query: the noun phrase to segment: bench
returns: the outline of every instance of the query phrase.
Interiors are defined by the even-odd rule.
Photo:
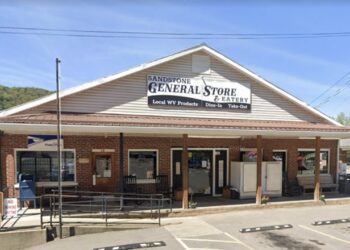
[[[323,192],[325,190],[323,189],[332,190],[336,190],[337,186],[338,185],[333,182],[333,178],[332,175],[328,174],[324,174],[326,175],[320,175],[320,187]],[[313,191],[314,187],[314,175],[308,175],[306,176],[297,176],[298,181],[299,185],[303,187],[304,189],[305,190],[312,189]]]

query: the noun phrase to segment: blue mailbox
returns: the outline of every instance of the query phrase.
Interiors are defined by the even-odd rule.
[[[20,207],[22,210],[22,205],[24,201],[29,200],[33,201],[35,209],[36,207],[36,195],[35,188],[36,188],[34,176],[29,174],[19,174],[18,181],[19,181],[20,197]]]

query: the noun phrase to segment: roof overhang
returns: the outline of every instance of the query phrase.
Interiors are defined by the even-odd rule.
[[[190,48],[160,59],[147,63],[113,75],[98,79],[60,92],[60,96],[61,98],[72,95],[91,88],[116,80],[124,77],[159,65],[184,56],[201,51],[205,52],[221,61],[232,68],[241,72],[252,79],[292,102],[302,107],[311,113],[324,119],[330,123],[338,126],[342,126],[341,124],[326,115],[285,91],[239,64],[215,50],[204,44],[203,44]],[[56,100],[56,94],[52,94],[47,96],[0,112],[0,117],[6,117],[41,105]]]
[[[325,139],[343,139],[350,138],[350,132],[334,131],[300,130],[252,129],[226,128],[204,128],[190,127],[148,126],[134,126],[122,125],[118,126],[84,125],[76,125],[62,124],[62,133],[69,135],[118,135],[119,133],[132,134],[150,134],[163,136],[167,135],[172,136],[177,136],[183,134],[187,134],[191,136],[200,136],[204,137],[219,136],[226,136],[230,137],[235,136],[254,136],[259,135],[276,138],[280,137],[284,138],[289,137],[305,137],[309,138],[319,136]],[[6,133],[11,134],[55,134],[57,131],[57,125],[53,124],[36,124],[14,123],[0,123],[0,129]]]

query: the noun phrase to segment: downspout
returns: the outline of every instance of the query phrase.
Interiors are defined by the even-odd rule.
[[[119,151],[120,149],[119,156],[119,189],[119,193],[123,193],[124,191],[124,134],[122,133],[120,133],[119,138]]]
[[[337,189],[339,189],[339,168],[340,164],[339,166],[340,162],[339,164],[340,156],[339,157],[340,151],[339,153],[340,149],[340,139],[338,139],[337,142],[337,155],[336,159],[337,157],[336,168],[336,179]]]

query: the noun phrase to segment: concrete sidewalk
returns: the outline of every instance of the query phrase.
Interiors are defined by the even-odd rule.
[[[341,205],[350,204],[350,198],[334,198],[332,199],[328,199],[324,202],[320,201],[316,202],[312,200],[284,201],[270,203],[266,205],[257,205],[253,203],[244,204],[209,206],[204,206],[193,209],[184,210],[180,208],[174,208],[171,214],[168,209],[163,209],[161,212],[163,218],[168,217],[178,217],[193,216],[216,213],[224,212],[248,210],[271,209],[279,208],[300,207],[334,205]],[[40,209],[32,209],[24,208],[18,211],[18,216],[5,219],[1,222],[0,231],[8,231],[28,229],[40,228]],[[105,225],[105,220],[103,215],[90,214],[80,215],[78,219],[73,216],[64,215],[63,220],[63,224],[77,224],[84,225],[95,224]],[[156,219],[142,218],[130,219],[126,218],[114,217],[111,215],[108,219],[108,223],[113,224],[138,224],[157,223]],[[48,226],[49,216],[44,217],[45,226]],[[53,222],[58,223],[58,218],[57,216],[53,218]]]

